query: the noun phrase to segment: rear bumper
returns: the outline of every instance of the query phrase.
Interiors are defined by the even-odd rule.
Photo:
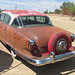
[[[57,55],[54,54],[54,52],[51,52],[51,56],[50,54],[47,58],[44,58],[39,60],[31,58],[24,56],[27,61],[28,62],[33,65],[38,66],[42,66],[48,64],[57,62],[65,60],[70,58],[75,57],[75,51],[71,51],[73,52],[68,52],[63,54]]]

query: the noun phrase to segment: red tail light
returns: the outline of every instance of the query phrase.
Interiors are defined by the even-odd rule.
[[[35,48],[35,42],[32,38],[30,41],[29,39],[29,50],[34,50]]]
[[[74,40],[74,38],[72,38],[72,43]]]
[[[70,38],[71,42],[73,42],[75,38],[75,35],[73,33],[71,36],[71,40]]]
[[[30,40],[29,41],[29,50],[31,51],[32,55],[40,57],[41,55],[41,54],[37,48],[35,41],[32,39]]]
[[[33,50],[35,48],[34,45],[30,45],[30,50]]]

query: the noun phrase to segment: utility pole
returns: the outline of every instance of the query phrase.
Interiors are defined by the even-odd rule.
[[[15,5],[15,10],[17,10],[17,5]]]

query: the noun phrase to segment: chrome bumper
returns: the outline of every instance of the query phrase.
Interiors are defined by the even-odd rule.
[[[39,60],[26,57],[25,58],[27,61],[28,62],[33,65],[38,66],[42,66],[48,64],[57,62],[65,60],[70,58],[75,57],[75,51],[71,51],[73,52],[68,52],[63,54],[57,55],[54,54],[54,52],[51,52],[51,54],[48,58],[44,58]]]

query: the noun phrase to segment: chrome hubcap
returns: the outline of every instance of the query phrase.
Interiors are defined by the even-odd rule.
[[[60,39],[57,43],[57,50],[59,53],[63,53],[66,49],[67,47],[67,43],[65,39]]]

